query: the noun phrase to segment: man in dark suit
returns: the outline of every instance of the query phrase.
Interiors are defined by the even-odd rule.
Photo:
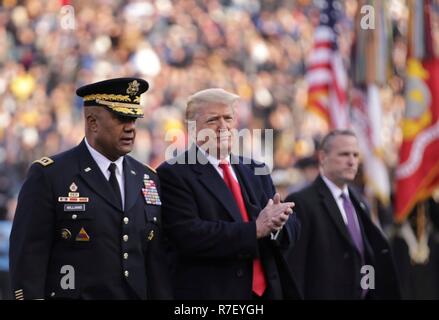
[[[348,130],[336,130],[331,132],[322,140],[319,153],[320,175],[312,185],[299,192],[289,195],[286,200],[295,202],[295,209],[302,226],[300,239],[289,253],[287,258],[304,299],[399,299],[399,287],[395,274],[395,270],[388,243],[384,235],[372,222],[366,205],[355,191],[347,185],[355,179],[359,163],[359,149],[357,139],[354,133]]]
[[[127,155],[132,150],[135,137],[135,120],[144,115],[140,105],[140,95],[148,89],[148,83],[142,79],[130,78],[117,78],[88,85],[78,89],[76,93],[84,99],[85,128],[85,138],[77,147],[52,157],[44,157],[34,162],[19,195],[10,241],[10,272],[15,299],[172,299],[166,255],[162,245],[160,197],[158,191],[159,181],[155,171]]]
[[[271,178],[265,165],[231,154],[232,138],[236,121],[236,112],[233,104],[239,97],[220,88],[202,90],[190,97],[187,105],[186,116],[190,128],[195,124],[195,143],[186,152],[177,157],[164,162],[157,170],[162,183],[163,221],[165,230],[175,250],[174,287],[176,299],[277,299],[298,297],[294,282],[282,254],[283,250],[292,245],[298,234],[298,223],[292,211],[293,203],[281,203],[279,194],[276,194]]]

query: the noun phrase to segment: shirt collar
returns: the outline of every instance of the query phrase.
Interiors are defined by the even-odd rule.
[[[339,200],[342,193],[349,197],[349,194],[347,185],[344,186],[342,190],[329,179],[322,174],[322,178],[330,190],[332,195],[333,195],[334,199]]]
[[[220,161],[227,161],[230,165],[230,153],[225,159],[219,160],[206,152],[206,151],[199,147],[198,148],[207,159],[209,162],[211,164],[216,167],[220,167],[219,166]]]
[[[117,170],[119,174],[122,174],[123,166],[123,156],[119,157],[116,161],[112,161],[107,158],[91,146],[88,142],[86,138],[85,139],[85,143],[91,155],[104,175],[104,176],[108,177],[109,176],[108,169],[109,165],[113,162],[116,164]]]

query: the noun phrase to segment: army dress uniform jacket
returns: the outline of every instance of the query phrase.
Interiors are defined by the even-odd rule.
[[[161,208],[158,193],[159,182],[156,173],[129,156],[125,156],[123,162],[125,186],[125,207],[123,211],[117,203],[116,195],[89,152],[83,140],[79,146],[51,158],[46,158],[32,165],[19,195],[17,208],[10,239],[10,263],[11,283],[17,299],[65,298],[70,299],[168,299],[172,298],[169,284],[167,259],[163,250],[161,227]]]

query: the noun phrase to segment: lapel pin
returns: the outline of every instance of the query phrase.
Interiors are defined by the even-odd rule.
[[[90,169],[92,168],[88,167],[83,170],[86,172],[88,172],[92,170]]]
[[[136,175],[136,172],[133,170],[131,170],[131,173],[134,175]]]

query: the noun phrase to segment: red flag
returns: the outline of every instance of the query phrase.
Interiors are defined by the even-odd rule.
[[[434,58],[421,63],[417,60],[411,58],[408,63],[408,85],[406,115],[403,121],[403,141],[400,151],[400,159],[396,174],[396,204],[395,208],[396,220],[400,222],[404,220],[418,201],[425,200],[439,184],[439,60]]]
[[[439,184],[439,60],[434,56],[429,21],[430,6],[428,1],[411,1],[410,33],[409,54],[407,65],[406,101],[406,109],[402,125],[403,133],[403,140],[400,152],[400,159],[396,174],[395,218],[400,223],[406,218],[417,202],[427,199]]]

